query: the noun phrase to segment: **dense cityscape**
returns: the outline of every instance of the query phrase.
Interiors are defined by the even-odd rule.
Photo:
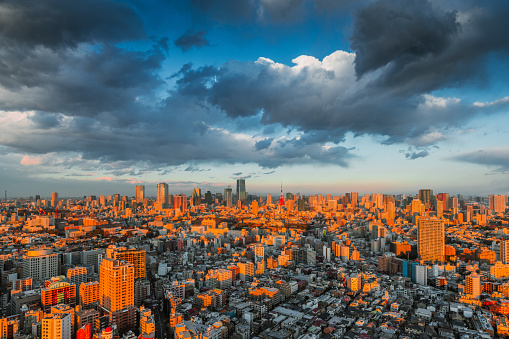
[[[476,339],[509,338],[509,1],[395,0],[0,0],[0,339]]]
[[[48,198],[37,196],[3,200],[1,206],[1,303],[0,338],[34,339],[83,338],[265,339],[408,338],[491,338],[509,335],[509,221],[507,195],[491,195],[487,197],[435,194],[432,189],[420,189],[414,196],[358,193],[304,195],[281,191],[280,196],[256,196],[246,192],[246,179],[238,179],[235,191],[228,187],[218,194],[194,189],[190,196],[169,194],[167,183],[157,184],[157,198],[145,197],[145,186],[133,186],[134,198],[117,194],[63,199],[55,192]]]

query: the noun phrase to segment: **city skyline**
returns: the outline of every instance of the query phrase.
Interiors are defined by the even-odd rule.
[[[63,197],[120,193],[131,197],[134,185],[146,185],[148,196],[155,196],[155,185],[167,182],[170,194],[189,193],[195,188],[218,193],[244,179],[248,194],[277,193],[281,179],[287,192],[307,194],[357,191],[362,193],[411,194],[423,188],[463,195],[507,194],[509,166],[509,93],[505,55],[509,48],[509,38],[505,35],[509,5],[503,2],[411,1],[341,1],[319,0],[280,1],[264,0],[242,1],[230,0],[156,1],[149,6],[141,1],[94,0],[84,5],[69,6],[57,1],[42,1],[34,10],[28,2],[9,0],[0,5],[0,31],[2,66],[0,70],[0,191],[13,198],[57,192]],[[29,20],[34,16],[47,18],[42,21]]]

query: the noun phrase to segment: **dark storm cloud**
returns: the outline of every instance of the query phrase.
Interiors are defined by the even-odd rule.
[[[387,136],[386,144],[408,141],[408,143],[424,145],[440,141],[435,135],[435,130],[451,126],[458,121],[474,114],[474,110],[466,107],[455,99],[416,95],[405,98],[396,97],[383,93],[370,91],[370,80],[356,79],[354,68],[354,55],[346,52],[336,52],[321,61],[311,57],[302,56],[294,60],[297,66],[291,67],[263,59],[253,62],[240,63],[235,61],[227,63],[219,69],[204,67],[195,70],[186,68],[179,75],[177,90],[182,95],[198,98],[224,111],[232,119],[261,116],[261,123],[269,126],[276,124],[293,130],[305,132],[301,138],[301,143],[310,145],[328,143],[338,144],[343,141],[347,132],[352,132],[356,135],[371,134]]]
[[[135,10],[126,3],[109,0],[72,1],[56,0],[47,0],[43,1],[31,0],[5,0],[0,3],[0,35],[15,43],[23,43],[35,45],[41,45],[52,48],[67,46],[75,47],[82,42],[108,42],[141,39],[145,37],[143,22]]]
[[[96,116],[102,114],[109,114],[104,118],[115,124],[128,124],[134,121],[141,110],[148,109],[142,102],[144,97],[152,95],[152,91],[163,84],[162,80],[155,74],[165,57],[165,51],[160,43],[156,43],[150,51],[143,53],[124,49],[110,45],[103,45],[91,50],[87,48],[83,51],[64,50],[56,52],[49,49],[39,48],[34,49],[11,46],[0,43],[2,60],[0,64],[0,84],[10,94],[0,101],[0,110],[36,110],[44,112],[57,112],[66,115]]]
[[[36,128],[43,129],[47,129],[56,127],[60,126],[61,121],[61,117],[59,115],[55,114],[51,114],[38,112],[34,112],[34,114],[29,117],[31,121],[35,124]]]
[[[210,45],[208,40],[205,37],[206,31],[199,31],[195,32],[192,30],[188,30],[174,42],[175,46],[179,47],[183,51],[185,52],[189,50],[194,47],[199,48]]]
[[[453,10],[442,10],[439,3],[433,5],[426,1],[381,0],[373,3],[357,11],[351,39],[351,49],[356,52],[356,70],[359,77],[371,71],[380,70],[379,78],[372,84],[373,89],[405,95],[431,91],[446,86],[458,86],[466,82],[484,82],[483,71],[492,52],[507,51],[509,47],[509,37],[506,33],[509,29],[509,21],[505,19],[509,13],[509,6],[506,2],[485,1],[480,7],[472,6],[468,8],[462,5],[461,12]]]
[[[456,20],[456,12],[442,13],[433,9],[429,2],[417,0],[384,0],[379,1],[359,10],[356,15],[351,46],[357,55],[356,62],[356,71],[360,75],[391,63],[395,64],[394,67],[402,67],[425,58],[433,58],[445,51],[458,31],[460,27]]]
[[[495,172],[500,173],[509,173],[509,148],[505,147],[506,148],[494,148],[484,149],[467,152],[462,153],[457,155],[450,158],[451,160],[480,165],[495,168]]]
[[[275,139],[273,138],[266,138],[256,142],[255,145],[255,149],[258,151],[269,148],[272,143],[272,141]]]

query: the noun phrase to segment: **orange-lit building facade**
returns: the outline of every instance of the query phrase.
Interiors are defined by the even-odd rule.
[[[50,284],[46,287],[41,289],[41,303],[45,312],[48,312],[51,308],[53,306],[60,304],[66,304],[72,306],[76,306],[76,286],[68,283],[64,281],[58,281]]]
[[[89,307],[89,305],[100,300],[100,283],[96,281],[91,282],[81,283],[79,291],[80,301],[80,305],[85,308]]]
[[[137,279],[146,277],[146,250],[129,249],[125,247],[117,247],[113,245],[107,248],[106,253],[106,257],[112,259],[128,261],[134,265],[134,278]]]
[[[421,260],[432,262],[443,262],[445,258],[445,219],[420,219],[418,223],[418,254]]]

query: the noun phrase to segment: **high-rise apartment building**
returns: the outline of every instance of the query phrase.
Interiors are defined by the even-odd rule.
[[[42,249],[38,250],[31,250],[27,251],[27,254],[23,256],[23,278],[32,278],[41,281],[58,275],[58,256],[55,252],[54,254],[52,249]]]
[[[100,283],[96,281],[87,282],[80,284],[79,288],[80,304],[83,308],[89,308],[92,303],[99,302],[100,298]]]
[[[482,291],[481,284],[480,275],[476,274],[477,273],[473,273],[465,277],[465,294],[472,296],[476,298],[480,296]]]
[[[42,328],[41,339],[71,339],[72,333],[72,324],[71,319],[72,315],[68,313],[51,313],[44,316],[42,320]]]
[[[435,262],[433,261],[443,262],[445,257],[445,219],[433,219],[429,218],[427,219],[420,219],[418,223],[418,255],[422,260],[426,261]]]
[[[254,276],[255,270],[255,268],[254,263],[250,262],[242,263],[244,262],[240,262],[236,265],[239,267],[239,271],[240,279],[243,281],[251,281]]]
[[[121,247],[117,247],[114,245],[110,245],[106,250],[106,257],[111,259],[122,260],[126,261],[134,265],[134,278],[137,279],[146,277],[146,251],[132,248]]]
[[[255,258],[255,262],[259,262],[264,260],[264,248],[262,244],[258,243],[256,245],[255,243],[254,250]]]
[[[139,203],[143,203],[143,201],[145,198],[145,186],[143,185],[137,185],[136,188],[136,202]]]
[[[502,263],[505,264],[509,264],[509,239],[501,239],[500,246],[500,261],[504,262]]]
[[[164,206],[162,207],[167,207],[169,203],[169,193],[168,184],[164,183],[159,183],[157,186],[157,203],[161,204]]]
[[[110,322],[116,324],[120,332],[133,327],[135,324],[134,288],[135,269],[133,264],[125,261],[106,258],[102,262],[100,268],[100,303],[109,316]]]
[[[506,196],[502,195],[489,195],[489,209],[493,211],[495,213],[503,213],[505,210],[507,206],[506,200]]]
[[[237,179],[236,193],[237,195],[237,201],[239,201],[244,205],[246,201],[246,192],[245,179]]]
[[[232,189],[230,188],[225,188],[224,191],[225,200],[227,208],[228,207],[232,207],[233,202],[232,195]]]

